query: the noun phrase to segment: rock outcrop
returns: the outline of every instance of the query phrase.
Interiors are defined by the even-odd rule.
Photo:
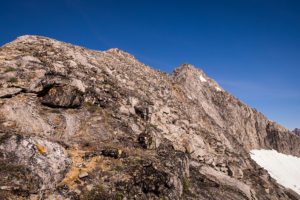
[[[300,129],[299,128],[295,128],[293,131],[296,135],[300,136]]]
[[[2,179],[2,187],[9,188],[17,188],[22,191],[27,192],[37,193],[40,191],[52,188],[64,178],[64,175],[73,163],[62,146],[58,144],[36,136],[13,135],[5,134],[6,138],[1,141],[0,149],[2,154],[1,156],[5,162],[3,162],[1,167],[3,167],[5,172],[11,170],[17,173],[21,173],[25,170],[25,174],[19,174],[25,177],[16,177],[10,173],[2,174],[7,177]],[[32,188],[28,187],[32,185]]]
[[[0,195],[2,199],[173,199],[300,199],[296,193],[281,186],[250,158],[249,153],[250,149],[274,149],[283,153],[300,156],[300,138],[293,133],[268,119],[261,113],[243,103],[223,89],[218,83],[208,77],[199,69],[187,64],[181,65],[170,74],[150,68],[137,60],[131,55],[120,50],[96,51],[39,36],[23,36],[0,48]]]

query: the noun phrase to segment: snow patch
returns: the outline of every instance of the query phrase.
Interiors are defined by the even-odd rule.
[[[300,158],[280,153],[274,150],[251,150],[250,156],[256,163],[268,171],[272,178],[273,178],[280,184],[287,188],[289,188],[300,194],[300,162]]]
[[[221,91],[221,88],[217,87],[214,88],[218,91]]]
[[[207,82],[207,81],[201,74],[200,76],[200,81],[203,82]]]

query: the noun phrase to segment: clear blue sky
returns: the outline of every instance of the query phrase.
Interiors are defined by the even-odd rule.
[[[25,0],[19,1],[11,0],[1,2],[0,11],[0,46],[22,35],[27,34],[42,35],[97,50],[105,50],[114,47],[124,50],[132,54],[141,61],[155,68],[170,72],[179,65],[186,62],[204,70],[207,75],[215,79],[224,88],[249,105],[256,108],[272,120],[277,122],[290,129],[300,126],[300,0],[239,0],[171,1],[141,0],[137,1],[95,0],[48,0]]]

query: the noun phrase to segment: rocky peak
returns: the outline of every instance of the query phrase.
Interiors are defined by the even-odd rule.
[[[248,106],[224,90],[212,79],[206,76],[203,71],[189,64],[182,64],[170,74],[154,69],[142,63],[129,54],[120,50],[96,51],[40,36],[23,36],[0,48],[0,199],[156,199],[300,199],[298,195],[280,186],[260,167],[249,157],[250,149],[275,149],[280,152],[300,156],[300,139],[286,129],[266,118],[263,114]],[[60,166],[52,165],[56,161]]]
[[[197,68],[196,68],[192,65],[188,63],[185,63],[181,65],[174,69],[173,73],[179,73],[183,71],[187,71],[191,70],[189,71],[197,70]],[[200,70],[199,68],[198,70]]]
[[[134,56],[128,53],[117,48],[112,48],[106,51],[107,52],[115,54],[123,55],[125,57],[129,57],[133,59],[135,59]]]
[[[28,35],[24,35],[19,37],[18,38],[10,43],[8,44],[21,43],[31,43],[40,39],[40,40],[42,39],[46,39],[46,37],[40,36]]]
[[[293,131],[296,135],[300,136],[300,129],[299,128],[295,128]]]
[[[184,63],[176,68],[171,74],[174,78],[182,78],[184,80],[188,80],[190,78],[194,78],[190,81],[196,81],[195,79],[199,79],[201,82],[200,77],[201,76],[203,77],[202,82],[207,82],[208,77],[207,77],[201,69],[197,68],[190,64],[186,63]]]
[[[188,84],[193,88],[194,92],[196,92],[197,88],[201,90],[203,86],[208,86],[219,92],[223,90],[219,84],[215,81],[207,76],[206,75],[201,69],[197,68],[192,65],[185,63],[176,68],[171,74],[172,77],[175,82],[181,82],[181,84]]]

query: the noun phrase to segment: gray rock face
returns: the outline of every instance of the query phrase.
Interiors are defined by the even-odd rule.
[[[40,36],[23,36],[0,48],[0,126],[3,136],[0,140],[0,174],[2,178],[0,182],[0,197],[4,199],[127,199],[286,199],[300,199],[297,194],[278,185],[265,170],[261,168],[249,157],[250,149],[274,149],[283,153],[300,156],[300,138],[276,123],[269,120],[261,113],[243,103],[223,89],[219,84],[205,75],[203,71],[188,64],[181,65],[170,74],[150,68],[137,60],[131,55],[118,49],[111,49],[107,51],[95,51]],[[9,181],[5,180],[5,173],[9,175]]]
[[[296,128],[292,131],[297,135],[300,136],[300,129]]]
[[[34,182],[24,184],[34,184],[29,192],[35,193],[54,188],[64,177],[64,176],[70,167],[72,163],[66,152],[62,146],[56,143],[51,142],[47,140],[36,136],[32,136],[14,135],[10,136],[6,134],[7,135],[2,135],[0,148],[2,165],[7,166],[3,168],[21,169],[24,170],[28,173],[30,173],[31,178]],[[19,180],[15,180],[16,177],[9,177],[6,183],[1,183],[8,187],[14,187],[14,189],[18,189],[23,190],[27,186],[21,185]],[[24,181],[21,176],[21,181]]]

